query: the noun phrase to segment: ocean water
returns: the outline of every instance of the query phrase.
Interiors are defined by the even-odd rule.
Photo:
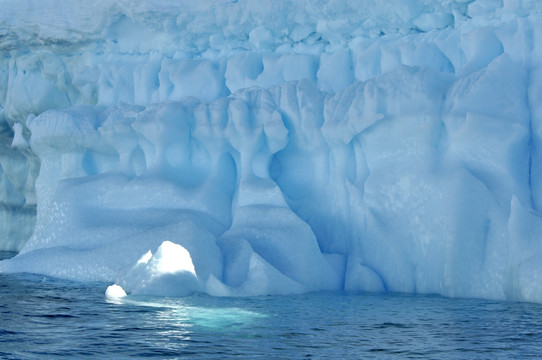
[[[108,302],[103,294],[108,284],[99,283],[85,284],[26,274],[10,275],[0,274],[0,359],[96,359],[101,358],[124,359],[150,358],[163,359],[221,359],[228,358],[251,359],[289,359],[312,358],[347,359],[425,358],[446,359],[514,359],[537,358],[542,356],[542,305],[533,304],[476,300],[449,299],[438,296],[421,296],[394,294],[351,294],[319,293],[291,296],[274,296],[239,298],[218,298],[202,295],[179,298],[128,297],[116,302]]]

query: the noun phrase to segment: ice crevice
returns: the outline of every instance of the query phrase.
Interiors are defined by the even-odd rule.
[[[46,0],[42,16],[26,1],[11,1],[0,19],[0,78],[0,249],[21,250],[15,258],[0,262],[0,272],[33,272],[77,280],[97,280],[117,284],[106,292],[112,298],[133,294],[181,296],[200,291],[219,296],[282,294],[316,291],[392,291],[542,302],[541,228],[542,110],[542,8],[536,1],[430,0],[370,2],[250,1],[228,3],[209,0],[134,4],[128,1],[76,2],[63,8],[57,0]]]

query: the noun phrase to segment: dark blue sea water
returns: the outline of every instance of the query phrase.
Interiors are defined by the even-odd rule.
[[[82,284],[34,275],[0,275],[0,359],[7,359],[128,359],[145,358],[168,359],[202,358],[207,359],[237,358],[288,359],[313,358],[346,359],[426,358],[441,359],[521,359],[542,357],[542,305],[491,301],[449,299],[437,296],[412,296],[396,294],[343,294],[317,293],[294,296],[276,296],[241,298],[218,298],[202,295],[180,298],[129,297],[117,303],[107,302],[104,296],[107,283]]]

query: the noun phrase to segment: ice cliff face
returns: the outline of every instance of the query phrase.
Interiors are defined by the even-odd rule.
[[[28,1],[4,1],[0,24],[0,122],[3,136],[0,151],[1,248],[22,250],[16,258],[0,263],[0,272],[40,272],[65,278],[118,282],[127,292],[178,295],[200,290],[216,295],[281,294],[316,290],[395,291],[542,302],[542,217],[542,7],[535,1],[441,1],[329,2],[193,1],[130,4],[126,1],[73,2],[68,5],[52,0],[37,4]]]

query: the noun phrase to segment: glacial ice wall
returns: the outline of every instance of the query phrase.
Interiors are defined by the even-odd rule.
[[[21,150],[29,137],[28,128],[21,127],[16,131],[17,122],[24,125],[28,116],[38,115],[49,109],[63,109],[78,105],[115,105],[121,103],[144,105],[194,96],[208,103],[244,87],[278,85],[285,81],[307,78],[319,83],[320,88],[333,93],[355,81],[353,66],[354,56],[349,49],[351,43],[379,37],[383,33],[405,34],[422,29],[446,28],[454,21],[454,13],[466,13],[466,4],[454,1],[418,1],[407,4],[397,0],[379,4],[371,2],[313,1],[188,1],[122,1],[100,0],[91,2],[76,0],[67,3],[56,0],[2,0],[0,18],[0,177],[3,189],[11,194],[0,197],[0,249],[19,250],[32,233],[36,214],[34,182],[39,168],[39,162],[31,151]],[[15,132],[17,149],[11,148]],[[342,71],[333,71],[339,65]]]
[[[0,121],[3,139],[0,149],[0,191],[3,217],[1,247],[21,250],[17,257],[0,263],[0,271],[39,273],[79,280],[98,280],[118,283],[129,293],[181,295],[200,290],[216,295],[282,294],[319,290],[392,291],[542,302],[542,217],[542,7],[535,1],[289,1],[193,1],[130,4],[126,1],[73,2],[69,7],[49,0],[41,8],[29,1],[4,1],[8,9],[0,18]]]

